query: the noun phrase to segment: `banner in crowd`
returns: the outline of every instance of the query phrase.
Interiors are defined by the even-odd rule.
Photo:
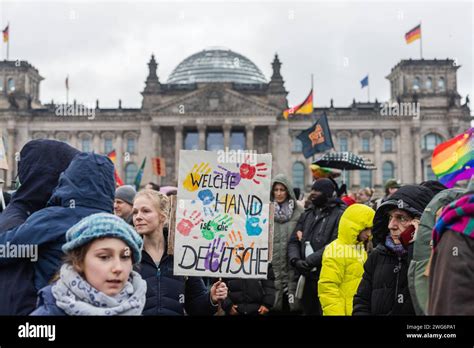
[[[266,278],[269,258],[269,215],[272,154],[247,154],[239,155],[239,151],[220,152],[180,150],[178,192],[175,227],[174,254],[174,275],[241,278]]]

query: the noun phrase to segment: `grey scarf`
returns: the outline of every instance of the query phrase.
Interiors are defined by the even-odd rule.
[[[60,273],[60,278],[52,287],[52,293],[56,301],[56,305],[63,310],[66,314],[74,316],[85,315],[96,315],[100,316],[121,315],[141,315],[146,299],[146,293],[147,285],[140,275],[134,271],[130,274],[130,278],[121,292],[115,296],[109,296],[95,289],[68,264],[64,264],[61,268]]]
[[[284,202],[280,204],[276,202],[274,202],[275,209],[274,216],[275,222],[279,223],[283,223],[288,222],[291,218],[293,214],[294,208],[295,203],[293,199],[289,199],[284,201]]]

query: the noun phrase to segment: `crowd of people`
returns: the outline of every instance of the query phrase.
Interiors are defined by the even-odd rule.
[[[150,183],[137,192],[132,185],[116,187],[113,164],[106,156],[81,152],[64,143],[41,139],[28,142],[21,151],[18,166],[19,187],[12,195],[0,215],[0,245],[37,245],[37,260],[0,256],[0,315],[331,315],[474,315],[474,294],[471,289],[474,278],[474,190],[468,187],[448,189],[435,180],[407,186],[391,179],[385,184],[385,196],[377,198],[372,188],[363,188],[355,194],[347,194],[333,179],[316,178],[307,197],[292,187],[291,180],[281,173],[272,179],[271,200],[274,207],[273,252],[266,279],[182,277],[173,274],[173,255],[168,254],[168,230],[170,215],[170,196],[176,194],[175,188],[164,193],[157,184]]]

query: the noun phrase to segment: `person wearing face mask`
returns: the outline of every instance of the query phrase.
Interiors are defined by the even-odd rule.
[[[433,191],[421,185],[404,185],[378,208],[374,218],[373,239],[376,246],[370,254],[364,266],[364,273],[353,302],[353,315],[416,315],[409,292],[407,272],[413,249],[413,241],[415,240],[419,222],[425,208],[430,202],[434,195]],[[377,227],[375,221],[379,222]]]
[[[304,315],[321,315],[321,308],[318,297],[317,286],[321,269],[322,259],[324,248],[336,238],[340,218],[347,206],[337,197],[335,185],[327,178],[317,180],[313,183],[310,196],[311,204],[304,212],[301,216],[288,242],[288,258],[291,266],[296,269],[298,273],[306,277],[301,300],[301,305]],[[313,249],[311,254],[309,249]]]

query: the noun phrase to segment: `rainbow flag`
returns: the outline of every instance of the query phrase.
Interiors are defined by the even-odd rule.
[[[283,111],[283,115],[285,119],[288,119],[289,115],[296,114],[311,114],[313,111],[313,90],[312,88],[309,94],[305,100],[300,104],[294,107],[287,109]]]
[[[405,34],[405,39],[407,44],[409,44],[414,41],[421,38],[421,23],[414,28]]]
[[[447,141],[440,144],[434,149],[432,157],[432,169],[438,178],[440,182],[444,184],[447,188],[452,188],[457,181],[468,180],[474,175],[474,128],[470,128],[469,130]]]
[[[123,186],[124,184],[122,180],[119,176],[115,167],[116,159],[116,151],[114,150],[107,154],[107,157],[113,162],[114,166],[114,177],[116,182],[116,186],[119,187],[119,186]]]

